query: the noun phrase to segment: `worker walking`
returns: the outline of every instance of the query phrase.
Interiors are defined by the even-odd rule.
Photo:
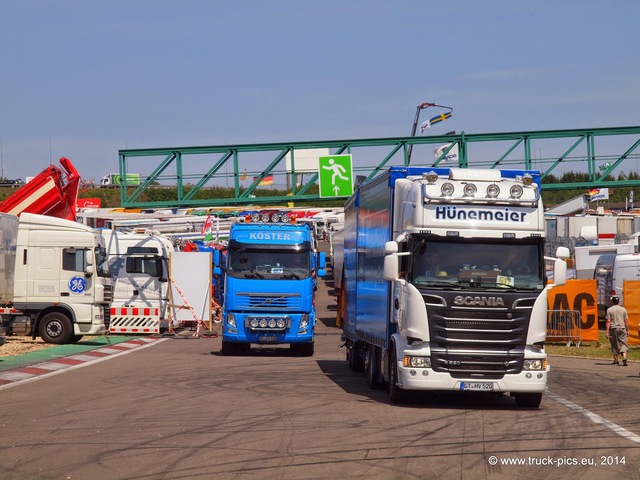
[[[606,310],[606,336],[610,341],[612,351],[614,360],[612,364],[619,365],[618,353],[622,355],[622,365],[627,367],[628,335],[628,315],[627,311],[624,307],[619,305],[619,297],[613,295],[610,299],[613,305]]]

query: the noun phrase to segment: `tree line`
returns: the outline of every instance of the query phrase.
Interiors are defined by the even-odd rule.
[[[560,176],[548,175],[544,180],[542,186],[542,198],[545,206],[556,205],[589,192],[583,189],[563,190],[545,190],[545,184],[564,184],[590,181],[587,173],[569,171]],[[87,187],[80,189],[79,198],[99,198],[103,208],[120,208],[120,188],[97,188]],[[165,202],[169,204],[177,198],[177,188],[164,186],[149,188],[139,198],[139,202]],[[212,187],[201,189],[193,199],[199,200],[235,198],[235,190],[230,187]],[[609,198],[608,203],[624,203],[632,188],[609,188]],[[257,196],[287,196],[289,190],[268,189],[256,189],[253,193]],[[606,181],[625,180],[640,180],[640,176],[636,171],[627,173],[620,173],[617,178],[611,176],[607,177]],[[0,187],[0,202],[16,191],[16,186],[8,187]],[[342,206],[345,200],[333,200],[321,202],[328,207]],[[318,202],[307,201],[303,202],[296,201],[296,206],[317,206]],[[308,194],[318,193],[318,185],[309,188]],[[184,191],[188,192],[190,187],[185,185]],[[640,204],[640,189],[639,189],[638,203]]]

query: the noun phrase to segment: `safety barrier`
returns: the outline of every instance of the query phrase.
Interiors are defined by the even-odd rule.
[[[549,310],[547,324],[547,341],[567,341],[567,348],[573,343],[579,348],[581,341],[581,316],[580,311],[574,310]]]
[[[122,334],[126,333],[139,334],[160,334],[161,320],[158,308],[128,307],[111,307],[111,316],[109,332]]]

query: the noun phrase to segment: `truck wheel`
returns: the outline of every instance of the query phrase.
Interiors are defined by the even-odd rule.
[[[39,327],[39,335],[46,343],[59,344],[65,344],[70,342],[74,335],[72,323],[66,315],[58,312],[52,312],[44,316],[40,322]]]
[[[293,355],[305,356],[305,357],[309,356],[313,356],[314,352],[314,341],[309,343],[304,343],[290,344],[290,350]]]
[[[223,355],[228,356],[232,356],[238,353],[238,345],[237,343],[227,342],[223,340],[222,342],[222,346],[221,351]]]
[[[373,389],[381,389],[384,385],[380,379],[380,365],[378,349],[374,346],[368,344],[365,356],[365,374],[368,386]]]
[[[512,395],[515,399],[516,403],[519,407],[528,408],[539,408],[541,401],[542,397],[542,393],[513,393]]]
[[[346,347],[347,355],[347,359],[350,369],[355,372],[360,372],[364,370],[364,362],[360,355],[359,348],[359,344],[356,342],[349,341]]]
[[[396,405],[405,403],[409,393],[397,386],[398,376],[397,358],[395,351],[395,346],[393,346],[389,364],[389,374],[388,391],[390,403]]]

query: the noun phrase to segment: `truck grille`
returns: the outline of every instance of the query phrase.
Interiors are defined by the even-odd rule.
[[[483,308],[479,309],[455,309],[437,308],[427,305],[430,323],[430,333],[432,345],[432,364],[435,371],[450,373],[454,378],[464,378],[475,377],[489,379],[501,378],[506,374],[519,373],[522,369],[524,357],[524,350],[531,312],[531,308],[521,308],[513,310]]]
[[[301,306],[301,294],[271,294],[249,293],[238,293],[236,299],[238,308],[241,309],[278,310],[299,310]]]

